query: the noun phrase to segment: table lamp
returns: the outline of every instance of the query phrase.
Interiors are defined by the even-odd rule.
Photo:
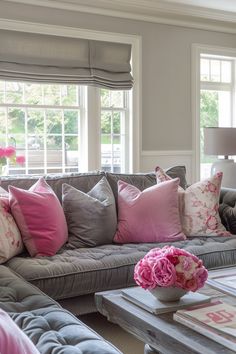
[[[222,187],[232,188],[236,188],[236,165],[233,159],[229,159],[229,155],[230,156],[236,155],[236,128],[229,127],[205,127],[204,130],[204,153],[207,155],[223,155],[225,158],[219,159],[212,164],[211,175],[221,171],[223,172]]]

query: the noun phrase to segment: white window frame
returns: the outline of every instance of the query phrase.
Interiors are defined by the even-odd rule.
[[[0,18],[0,29],[11,30],[32,33],[47,34],[59,36],[97,40],[131,44],[132,48],[132,58],[131,62],[132,68],[132,74],[134,78],[134,85],[132,90],[130,90],[130,97],[132,104],[130,108],[130,117],[133,117],[129,121],[129,146],[128,150],[129,166],[128,172],[140,172],[141,142],[141,122],[142,102],[141,98],[142,94],[141,90],[142,84],[141,60],[142,46],[141,36],[108,32],[97,31],[84,29],[61,26],[50,25],[39,23],[25,22],[12,20],[8,20]],[[80,148],[81,154],[81,171],[87,171],[101,169],[101,156],[100,133],[100,120],[93,121],[88,117],[100,117],[100,97],[98,88],[88,87],[83,99],[83,106],[81,114],[82,120],[82,127],[81,136],[83,137]]]
[[[211,46],[199,44],[192,44],[192,59],[191,80],[192,86],[191,84],[192,92],[191,98],[192,116],[192,138],[193,156],[193,160],[192,164],[193,168],[192,174],[193,178],[193,182],[200,180],[200,92],[201,88],[200,77],[200,64],[201,54],[206,54],[219,56],[227,58],[232,57],[236,58],[236,48],[229,48],[225,47]],[[235,104],[232,108],[232,114],[235,120],[236,111]],[[236,99],[236,93],[234,89],[233,96],[234,103]],[[234,80],[236,80],[235,71],[234,69]]]

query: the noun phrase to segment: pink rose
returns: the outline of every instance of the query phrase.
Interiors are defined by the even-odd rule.
[[[175,286],[179,287],[184,289],[185,287],[186,279],[183,273],[176,273],[176,279]]]
[[[198,285],[198,289],[204,286],[205,283],[208,277],[208,272],[205,267],[201,267],[196,270],[195,276],[197,280]]]
[[[155,281],[157,286],[166,287],[171,286],[175,283],[176,279],[176,273],[174,265],[165,257],[161,257],[163,258],[158,258],[152,269],[153,273],[153,277]]]
[[[197,289],[198,291],[198,282],[196,278],[194,278],[196,277],[192,278],[186,281],[185,285],[185,289],[188,291],[193,291],[194,293]]]
[[[154,278],[153,279],[152,267],[146,259],[141,259],[136,265],[134,269],[134,279],[136,283],[140,286],[145,289],[152,289],[156,287],[156,284]]]
[[[209,216],[206,222],[207,228],[211,230],[215,230],[216,229],[218,224],[217,220],[215,216],[211,215],[212,216]]]
[[[179,263],[179,256],[175,255],[177,256],[169,254],[168,254],[166,254],[166,258],[175,266]]]
[[[179,273],[184,273],[186,279],[190,279],[191,278],[193,273],[194,273],[196,268],[198,267],[198,263],[195,262],[192,257],[188,256],[180,256],[179,258],[179,262],[176,266],[176,272]]]
[[[183,249],[177,248],[176,248],[173,246],[166,246],[165,248],[164,246],[165,252],[165,254],[169,256],[169,255],[178,256],[183,256],[190,257],[192,258],[194,262],[198,263],[199,262],[199,258],[198,257]]]
[[[16,151],[14,147],[13,146],[9,146],[5,148],[5,156],[8,158],[10,158],[14,156]]]
[[[6,156],[5,153],[5,149],[1,147],[0,148],[0,158],[2,158]]]
[[[25,157],[23,156],[17,156],[16,159],[16,163],[22,165],[25,163]]]
[[[150,250],[144,257],[145,258],[154,257],[158,257],[156,256],[162,255],[162,249],[160,248],[154,248]]]

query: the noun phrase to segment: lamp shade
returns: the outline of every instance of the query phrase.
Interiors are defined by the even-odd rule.
[[[232,155],[236,155],[236,128],[226,127],[228,128],[216,127],[206,127],[208,128],[204,128],[204,153],[207,155],[222,155],[227,156]]]

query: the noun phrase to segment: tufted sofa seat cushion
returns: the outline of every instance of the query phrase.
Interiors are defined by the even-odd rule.
[[[52,257],[35,258],[23,257],[15,257],[8,261],[7,265],[27,280],[56,300],[69,298],[77,296],[111,289],[115,289],[130,286],[134,284],[133,275],[134,264],[148,252],[151,248],[158,247],[162,247],[167,243],[140,243],[141,244],[110,245],[98,246],[94,248],[83,248],[71,250],[64,249],[59,253]],[[236,236],[229,237],[194,237],[183,241],[173,242],[172,244],[177,247],[183,248],[197,255],[203,260],[205,265],[208,269],[228,267],[236,264]]]
[[[118,354],[122,354],[114,346],[105,340],[67,311],[61,308],[60,305],[43,293],[38,289],[21,278],[8,268],[4,266],[0,266],[0,308],[8,312],[11,317],[15,322],[33,342],[41,354]]]
[[[15,322],[33,342],[41,354],[103,354],[122,354],[118,350],[81,322],[70,313],[60,308],[44,308],[27,312],[10,314],[12,318]]]
[[[2,265],[0,267],[0,308],[8,312],[20,312],[29,311],[40,307],[44,308],[53,307],[58,307],[58,304],[52,299],[47,296],[40,290],[23,279],[13,271],[6,267]]]

